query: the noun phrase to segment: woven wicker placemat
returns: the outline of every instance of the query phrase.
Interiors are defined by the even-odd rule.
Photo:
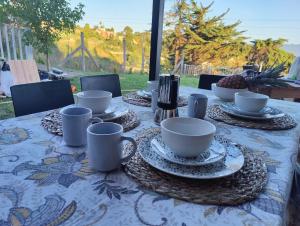
[[[242,127],[255,129],[270,130],[285,130],[293,128],[297,126],[296,122],[290,115],[286,114],[282,117],[270,120],[264,121],[259,121],[242,119],[240,118],[231,116],[226,113],[222,111],[219,105],[212,105],[208,107],[207,112],[208,117],[209,117],[215,120],[224,122],[224,123],[228,124]]]
[[[239,171],[231,176],[219,179],[207,180],[197,180],[187,179],[170,175],[160,171],[152,167],[148,164],[144,162],[138,153],[127,163],[124,166],[125,172],[140,184],[146,188],[168,196],[190,202],[203,204],[226,205],[238,205],[255,199],[261,192],[267,183],[267,169],[265,164],[261,157],[239,145],[237,146],[243,151],[245,158],[245,162],[243,168]],[[156,136],[161,130],[157,128],[153,128],[142,131],[136,139],[138,146],[139,147],[143,146],[143,142],[149,142],[149,138]],[[132,149],[132,145],[129,144],[125,146],[125,151],[128,152]],[[231,142],[228,139],[222,138],[226,142]]]
[[[122,98],[124,102],[135,105],[140,106],[147,107],[151,107],[151,99],[144,98],[139,95],[136,92],[132,93],[124,94]],[[187,106],[188,102],[186,98],[181,96],[178,99],[178,107],[182,107]]]
[[[41,126],[43,127],[49,132],[53,134],[61,136],[63,135],[62,128],[62,119],[59,110],[54,110],[49,113],[45,116],[43,118],[41,121]],[[130,110],[127,114],[117,119],[111,121],[117,123],[123,126],[124,133],[125,132],[129,131],[135,128],[140,125],[140,120],[135,112],[131,111]]]

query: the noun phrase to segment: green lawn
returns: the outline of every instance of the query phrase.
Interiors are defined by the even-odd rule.
[[[146,87],[148,79],[148,75],[144,74],[120,74],[120,78],[122,93],[124,94],[135,91],[139,89],[142,89]],[[7,99],[0,99],[0,120],[9,118],[14,117],[14,113],[12,103],[10,98],[5,98]],[[181,80],[181,84],[182,86],[186,86],[197,87],[198,83],[198,78],[194,77],[182,77]],[[70,79],[72,84],[76,86],[77,87],[77,91],[80,91],[80,77],[74,77]],[[92,75],[91,73],[87,73],[87,75]]]

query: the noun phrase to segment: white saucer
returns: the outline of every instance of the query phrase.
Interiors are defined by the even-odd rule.
[[[215,163],[224,159],[226,155],[226,150],[222,144],[216,140],[213,140],[212,144],[208,150],[198,156],[194,158],[186,158],[178,156],[166,145],[164,144],[162,140],[161,135],[157,135],[151,142],[151,149],[168,161],[182,165],[191,166],[201,166],[208,165],[214,163]]]
[[[238,113],[245,115],[252,116],[262,116],[266,114],[269,110],[269,107],[266,107],[260,111],[256,112],[252,112],[243,110],[239,108],[235,105],[232,105],[232,109]]]
[[[243,111],[243,112],[233,103],[225,103],[221,105],[220,106],[221,110],[230,115],[246,119],[255,120],[269,120],[282,117],[285,115],[283,112],[275,108],[271,107],[266,107],[262,110],[259,112],[247,112]]]
[[[137,95],[145,99],[151,99],[152,97],[152,96],[151,92],[144,90],[139,90],[135,93],[137,93]]]
[[[240,148],[233,143],[223,140],[222,142],[222,138],[215,138],[225,147],[227,154],[223,161],[220,161],[216,163],[203,166],[190,166],[182,165],[170,162],[165,159],[151,149],[151,141],[154,137],[147,137],[142,140],[138,146],[138,151],[143,160],[155,168],[166,173],[181,177],[193,179],[212,179],[225,177],[233,174],[241,169],[244,163],[244,157],[242,152]]]
[[[105,112],[101,113],[97,113],[93,114],[94,117],[98,117],[102,119],[104,120],[102,121],[111,121],[119,118],[125,115],[129,112],[129,109],[125,106],[110,106]]]

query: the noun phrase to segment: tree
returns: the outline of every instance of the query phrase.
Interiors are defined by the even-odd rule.
[[[123,31],[124,33],[125,38],[126,42],[126,46],[129,51],[132,51],[133,47],[134,35],[133,30],[130,26],[126,26]]]
[[[84,14],[83,10],[84,6],[79,3],[73,10],[70,6],[70,3],[66,0],[5,0],[4,6],[10,13],[12,20],[16,23],[24,27],[28,28],[24,35],[24,39],[27,44],[30,44],[36,48],[41,53],[45,54],[47,61],[47,68],[49,71],[49,55],[53,46],[61,38],[62,34],[74,31],[77,22],[81,20]]]
[[[274,65],[275,64],[285,63],[290,64],[292,63],[294,59],[294,55],[290,53],[289,53],[282,49],[283,45],[288,41],[285,39],[280,38],[276,40],[270,39],[261,40],[259,39],[252,41],[252,47],[248,57],[248,60],[250,64],[259,64],[261,69],[269,67]]]
[[[173,65],[177,65],[179,62],[181,57],[183,57],[183,51],[185,47],[187,41],[186,32],[185,32],[187,24],[186,22],[188,16],[189,10],[189,6],[186,0],[176,0],[175,4],[167,16],[168,20],[166,24],[169,27],[174,27],[174,31],[167,35],[167,42],[169,46],[170,55],[169,57],[172,62]]]
[[[0,23],[6,23],[8,20],[8,13],[6,9],[5,8],[5,0],[0,0]]]
[[[184,52],[185,58],[186,61],[194,64],[196,63],[200,64],[208,61],[218,65],[221,60],[223,64],[225,64],[234,57],[238,57],[247,47],[245,40],[246,38],[242,35],[243,31],[237,31],[237,28],[240,23],[239,21],[235,23],[227,25],[224,24],[223,20],[225,16],[229,11],[229,10],[218,16],[214,16],[210,18],[207,15],[213,5],[213,2],[207,6],[200,5],[194,0],[186,1],[188,0],[177,0],[174,8],[169,15],[175,22],[174,30],[168,38],[175,41],[170,42],[170,48],[168,49],[175,51],[175,62],[179,60],[176,51]]]

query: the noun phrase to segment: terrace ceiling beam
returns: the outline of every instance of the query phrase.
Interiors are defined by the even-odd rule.
[[[165,0],[153,0],[152,22],[151,36],[151,40],[150,61],[149,81],[157,80],[159,76],[160,72],[160,61],[162,45],[163,22],[164,12],[164,8]]]

